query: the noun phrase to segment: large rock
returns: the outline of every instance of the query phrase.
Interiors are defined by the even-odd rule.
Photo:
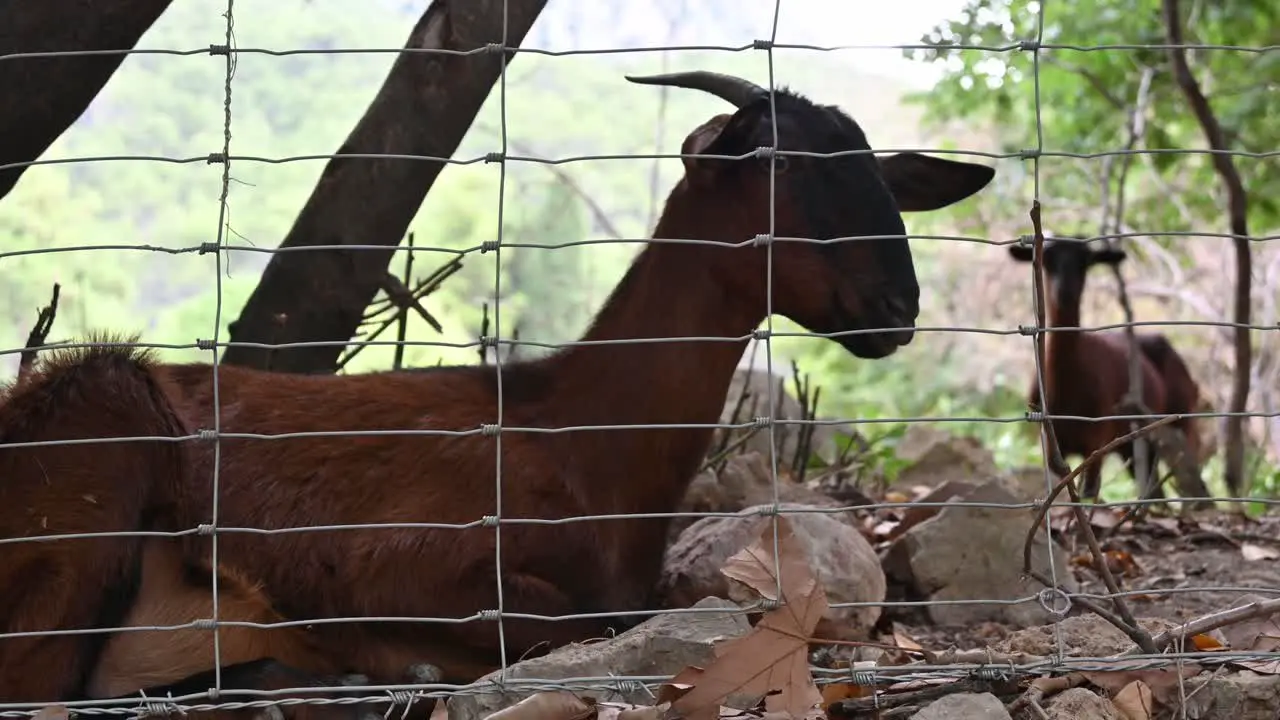
[[[1012,720],[1004,705],[996,696],[990,693],[960,693],[947,696],[934,701],[912,716],[913,720]]]
[[[1049,701],[1045,709],[1049,720],[1125,720],[1110,701],[1084,688],[1070,688],[1055,696]]]
[[[667,550],[662,578],[657,586],[669,607],[681,607],[696,599],[710,595],[730,598],[744,603],[753,601],[754,594],[726,578],[720,571],[728,558],[753,542],[771,519],[758,514],[758,506],[745,509],[736,516],[703,518],[687,528]],[[797,538],[806,550],[809,564],[831,603],[883,603],[886,591],[886,580],[878,558],[872,546],[852,524],[828,513],[786,513]],[[882,607],[830,608],[816,630],[818,635],[838,639],[860,639],[879,617]],[[803,509],[810,506],[788,503],[780,505],[783,510]]]
[[[948,481],[981,481],[998,476],[1000,472],[992,454],[975,438],[956,435],[924,425],[912,425],[905,434],[895,450],[895,454],[906,463],[891,486],[892,490],[906,491],[915,486],[936,487]]]
[[[723,513],[738,512],[748,507],[772,504],[774,499],[773,478],[767,456],[756,452],[747,452],[728,459],[722,471],[717,473],[709,469],[698,475],[690,485],[677,512],[712,512]],[[781,502],[794,503],[824,507],[839,507],[840,503],[816,490],[779,478],[778,483],[778,496]],[[675,540],[679,534],[699,519],[694,517],[679,517],[672,520],[668,545]]]
[[[720,419],[721,423],[748,423],[755,417],[769,415],[769,397],[771,390],[774,398],[776,420],[804,420],[804,409],[799,402],[788,390],[795,384],[788,378],[776,373],[771,377],[766,368],[739,368],[733,376]],[[829,461],[835,458],[837,450],[837,425],[815,425],[809,449]],[[781,464],[789,464],[796,450],[803,425],[777,425],[774,430]],[[754,433],[742,449],[761,453],[765,458],[769,457],[771,441],[767,428]],[[748,395],[742,402],[736,420],[732,415],[745,388]],[[750,432],[749,428],[734,430],[735,437]]]
[[[1201,688],[1199,678],[1188,681],[1189,690],[1186,705],[1186,717],[1198,720],[1274,720],[1280,716],[1280,675],[1259,674],[1248,670],[1244,670],[1231,674],[1211,677]]]
[[[673,676],[688,665],[705,666],[715,658],[713,646],[717,641],[745,634],[751,628],[736,604],[722,598],[706,597],[691,606],[700,609],[722,609],[727,612],[663,614],[655,617],[609,640],[565,646],[545,655],[508,666],[506,679],[564,680],[568,678],[620,676]],[[504,688],[500,682],[501,673],[495,672],[476,681],[479,688],[490,682],[493,690],[455,695],[448,702],[449,720],[478,720],[538,692],[541,688],[518,686]],[[577,689],[579,696],[640,704],[652,704],[653,698],[645,688]],[[757,701],[757,697],[731,696],[727,706],[745,709]]]
[[[950,504],[933,517],[911,528],[890,545],[883,560],[888,577],[908,587],[911,593],[932,601],[1034,599],[1016,604],[979,603],[929,605],[928,612],[933,623],[955,626],[991,621],[1022,627],[1047,623],[1054,617],[1033,597],[1044,587],[1032,578],[1022,576],[1024,541],[1033,516],[1030,510],[977,507],[960,507]],[[1052,551],[1054,572],[1049,571],[1049,541],[1039,532],[1032,546],[1033,566],[1047,577],[1056,576],[1063,591],[1074,592],[1078,586],[1068,567],[1066,550],[1055,544]],[[993,480],[948,501],[1014,504],[1021,502],[1002,480]]]

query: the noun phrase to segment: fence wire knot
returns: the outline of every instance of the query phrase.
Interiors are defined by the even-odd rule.
[[[208,441],[217,440],[219,434],[218,431],[211,429],[200,429],[196,432],[198,440],[206,440]]]
[[[497,527],[500,523],[499,518],[495,515],[484,515],[481,520],[481,527]]]
[[[767,416],[758,416],[753,419],[753,426],[756,428],[764,429],[769,427],[773,422],[771,418]]]
[[[1032,336],[1038,333],[1040,329],[1038,325],[1019,325],[1018,330],[1019,334],[1025,336]]]
[[[877,673],[873,670],[854,670],[850,676],[851,682],[856,685],[866,687],[874,687],[877,682]]]
[[[502,163],[505,159],[505,154],[500,151],[485,153],[484,160],[485,164],[494,163]]]
[[[210,165],[219,164],[225,164],[227,161],[227,156],[225,153],[215,152],[209,154],[205,162]]]
[[[1072,607],[1072,602],[1070,596],[1059,588],[1053,587],[1043,589],[1037,594],[1037,598],[1042,607],[1048,612],[1058,617],[1058,619],[1065,617]]]
[[[767,328],[760,328],[762,329],[757,329],[752,332],[752,338],[757,341],[763,341],[771,338],[771,331]]]
[[[761,234],[758,234],[752,238],[752,245],[756,247],[765,246],[771,244],[772,240],[772,235],[765,233]]]
[[[769,39],[757,39],[753,41],[752,48],[756,50],[772,50],[774,47],[774,42]]]
[[[220,244],[217,242],[203,242],[198,246],[197,253],[199,255],[204,255],[210,253],[217,253],[220,249]]]
[[[216,343],[213,339],[198,338],[195,341],[197,349],[204,350],[212,350],[216,348]]]
[[[491,437],[499,435],[500,431],[500,427],[498,424],[490,423],[482,423],[480,427],[481,436]]]
[[[480,249],[481,255],[490,252],[496,252],[500,247],[500,241],[496,240],[486,240],[481,243]]]
[[[645,684],[637,680],[621,679],[617,681],[616,687],[619,694],[630,694],[637,693],[646,689]]]
[[[202,523],[196,526],[196,534],[200,536],[211,536],[215,534],[215,526],[212,524],[206,523]]]
[[[479,610],[478,618],[483,621],[496,621],[501,619],[501,611],[494,609]]]
[[[217,627],[217,623],[213,619],[207,618],[201,618],[193,621],[192,624],[193,629],[202,630],[213,630]]]
[[[1043,422],[1046,418],[1045,413],[1038,411],[1026,411],[1024,414],[1025,419],[1030,422],[1034,422],[1038,423]]]

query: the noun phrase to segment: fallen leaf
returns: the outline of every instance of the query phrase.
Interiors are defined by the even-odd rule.
[[[1224,651],[1228,648],[1216,638],[1209,634],[1205,633],[1200,633],[1191,637],[1192,644],[1196,650],[1203,652]]]
[[[656,697],[657,703],[672,703],[692,689],[703,673],[703,668],[696,666],[687,666],[666,682],[660,685]]]
[[[447,698],[441,697],[436,699],[432,712],[428,720],[447,720],[448,716],[447,702]]]
[[[534,694],[509,707],[505,708],[487,716],[486,720],[585,720],[596,717],[596,703],[591,698],[584,699],[566,691],[547,691]]]
[[[1280,558],[1280,551],[1273,548],[1246,542],[1240,548],[1242,555],[1246,561],[1269,560],[1274,560]]]
[[[598,702],[596,720],[661,720],[669,705],[661,704],[654,706],[635,705],[628,703],[616,702]]]
[[[808,662],[809,640],[828,605],[824,589],[816,580],[808,564],[806,554],[787,518],[777,517],[778,563],[781,574],[781,606],[765,614],[749,633],[716,646],[716,658],[698,675],[693,687],[672,703],[672,709],[690,720],[710,720],[717,716],[719,706],[731,693],[740,692],[765,695],[765,711],[787,713],[796,718],[809,714],[823,702],[809,669]],[[774,535],[772,525],[766,522],[756,541],[728,559],[720,572],[747,585],[771,600],[777,593],[779,579],[774,573]]]
[[[31,720],[68,720],[69,716],[69,711],[65,706],[59,705],[50,705],[42,708],[33,715]]]
[[[1271,652],[1280,651],[1280,618],[1276,613],[1272,615],[1252,618],[1221,628],[1222,635],[1232,650],[1250,652]],[[1233,660],[1231,664],[1251,669],[1262,674],[1280,674],[1280,659],[1252,659],[1250,660]],[[1238,599],[1234,606],[1238,607],[1252,603],[1267,600],[1259,595],[1249,594]]]
[[[1153,708],[1152,690],[1141,680],[1136,680],[1124,687],[1111,701],[1118,711],[1123,715],[1126,720],[1151,720]]]
[[[1151,694],[1157,704],[1164,705],[1173,705],[1177,698],[1178,689],[1181,681],[1193,677],[1201,672],[1202,668],[1198,664],[1190,663],[1182,665],[1180,670],[1176,667],[1149,669],[1138,669],[1143,661],[1137,660],[1122,664],[1118,664],[1114,670],[1104,671],[1084,671],[1080,673],[1092,684],[1115,696],[1135,682],[1141,682]],[[1125,664],[1132,666],[1134,669],[1125,668]]]

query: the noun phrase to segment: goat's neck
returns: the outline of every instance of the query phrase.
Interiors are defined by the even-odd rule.
[[[556,425],[707,424],[718,423],[731,380],[746,343],[734,341],[649,342],[575,346],[551,358],[557,395],[547,415]],[[707,275],[707,261],[724,260],[725,251],[692,246],[652,244],[633,263],[583,338],[587,341],[623,341],[636,338],[735,337],[747,336],[764,318],[764,307],[734,295]],[[621,430],[591,431],[564,436],[575,467],[616,468],[619,482],[580,490],[608,505],[625,504],[629,510],[671,511],[704,458],[713,430],[705,429]]]
[[[1080,333],[1076,331],[1047,333],[1046,343],[1045,374],[1047,378],[1055,378],[1059,372],[1070,372],[1077,364],[1076,356],[1080,351]],[[1053,297],[1047,306],[1047,325],[1051,328],[1077,328],[1081,326],[1080,298],[1063,298]],[[1050,388],[1056,387],[1058,383],[1050,383]]]

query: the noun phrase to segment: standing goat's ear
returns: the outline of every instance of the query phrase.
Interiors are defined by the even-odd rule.
[[[983,189],[994,178],[995,170],[985,165],[944,159],[911,152],[906,152],[879,159],[882,174],[899,207],[901,212],[928,211],[943,208],[965,199]]]
[[[1127,255],[1125,251],[1119,248],[1105,247],[1104,248],[1093,252],[1090,259],[1091,264],[1098,264],[1119,265],[1126,259]]]
[[[706,154],[725,154],[718,149],[729,144],[734,130],[730,125],[733,116],[729,114],[718,114],[696,128],[688,135],[682,144],[681,155]],[[690,182],[699,183],[715,180],[715,174],[725,163],[721,160],[706,158],[682,157],[686,175]]]
[[[1033,262],[1033,257],[1034,247],[1018,244],[1007,246],[1009,253],[1014,260],[1022,262]]]

